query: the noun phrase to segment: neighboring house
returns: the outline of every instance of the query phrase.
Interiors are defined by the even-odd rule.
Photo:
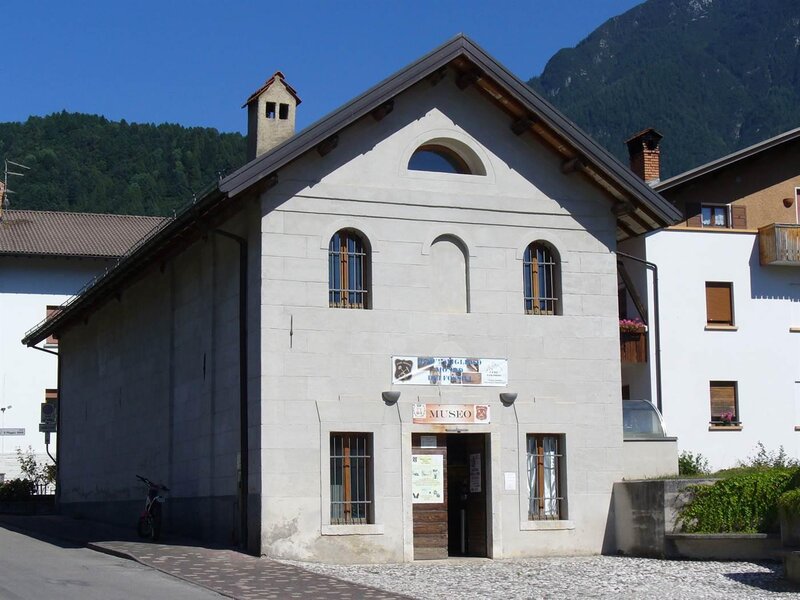
[[[629,259],[622,260],[650,313],[649,348],[655,350],[657,332],[660,327],[661,383],[660,402],[669,433],[678,436],[680,449],[705,455],[713,468],[729,467],[755,453],[759,441],[771,452],[782,446],[789,456],[800,459],[800,227],[798,220],[800,177],[800,129],[796,129],[669,179],[658,182],[659,135],[650,129],[629,140],[633,169],[653,180],[653,188],[685,214],[684,220],[674,226],[626,242],[619,248],[657,265],[659,297],[658,315],[654,304],[652,268],[645,286],[643,266]],[[627,395],[659,401],[657,367],[652,350],[649,363],[624,363],[623,382]],[[620,304],[629,317],[639,317],[630,294]]]
[[[59,334],[61,369],[59,490],[61,510],[132,523],[142,500],[135,473],[169,485],[164,526],[199,537],[238,542],[252,552],[292,559],[387,562],[465,554],[494,557],[594,553],[613,546],[610,509],[612,484],[628,474],[676,472],[676,444],[623,444],[615,248],[635,222],[652,229],[674,223],[680,213],[466,37],[458,36],[303,131],[272,147],[250,139],[255,158],[225,179],[24,340],[29,346]],[[248,101],[251,136],[267,134],[293,120],[298,99],[279,72]]]
[[[33,324],[46,318],[55,308],[80,290],[91,280],[113,266],[118,258],[161,222],[162,218],[19,210],[4,210],[0,222],[0,406],[3,410],[0,425],[6,435],[0,435],[0,473],[6,479],[18,476],[19,472],[16,450],[31,447],[41,462],[48,462],[43,434],[39,432],[40,406],[48,398],[57,399],[57,356],[27,348],[19,340]],[[51,336],[44,341],[43,349],[57,353],[59,341]],[[49,452],[55,456],[55,434]]]

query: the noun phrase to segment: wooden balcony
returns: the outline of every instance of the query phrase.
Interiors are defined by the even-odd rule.
[[[800,266],[800,225],[792,224],[771,224],[759,229],[759,249],[760,265]]]
[[[621,361],[629,363],[647,363],[647,333],[632,333],[620,332],[620,341]]]

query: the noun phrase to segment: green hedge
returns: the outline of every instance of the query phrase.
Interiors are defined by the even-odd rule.
[[[25,500],[29,498],[33,495],[35,488],[34,482],[27,479],[13,479],[3,483],[0,487],[0,501],[21,500]]]
[[[710,485],[697,485],[686,488],[691,498],[678,515],[678,527],[686,533],[765,533],[778,531],[777,508],[778,498],[787,491],[797,487],[800,482],[800,469],[774,468],[765,469],[748,469],[731,475]]]

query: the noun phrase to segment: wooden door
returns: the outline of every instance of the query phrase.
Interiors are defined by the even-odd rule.
[[[416,434],[412,435],[412,488],[414,559],[433,559],[448,558],[447,480],[446,476],[447,454],[445,434]],[[435,447],[431,444],[435,438]]]

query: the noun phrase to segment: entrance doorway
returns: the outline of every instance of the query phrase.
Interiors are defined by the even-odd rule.
[[[488,453],[488,434],[416,434],[412,435],[412,488],[414,551],[414,559],[436,559],[458,556],[486,557],[488,553],[488,500],[490,496],[488,485],[490,481]]]

